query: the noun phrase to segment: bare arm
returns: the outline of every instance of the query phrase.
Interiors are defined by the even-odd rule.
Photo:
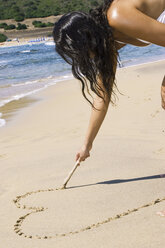
[[[97,97],[94,101],[94,107],[97,109],[92,108],[91,115],[88,128],[86,135],[84,144],[87,145],[87,146],[92,144],[99,130],[107,112],[109,104],[109,100],[106,99],[105,102],[101,98]]]
[[[76,160],[84,161],[86,158],[90,156],[90,153],[89,153],[92,147],[93,142],[99,130],[107,112],[109,104],[109,100],[107,99],[106,98],[104,102],[102,98],[96,97],[93,103],[96,109],[92,108],[91,113],[91,115],[87,131],[85,138],[84,143],[80,150],[77,154],[76,156]]]
[[[101,89],[99,93],[103,98],[103,99],[96,95],[94,99],[93,104],[95,108],[92,108],[89,123],[85,137],[84,142],[81,148],[76,155],[76,162],[79,158],[79,161],[83,161],[88,157],[90,156],[90,151],[92,148],[93,142],[99,130],[106,115],[109,105],[110,100],[107,94],[102,81],[101,79],[98,79],[98,83]],[[114,65],[114,72],[116,72],[117,64],[117,60],[116,63]]]

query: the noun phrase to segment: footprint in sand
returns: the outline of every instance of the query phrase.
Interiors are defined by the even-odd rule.
[[[6,157],[6,154],[0,154],[0,159],[2,159]]]
[[[153,152],[156,154],[160,155],[165,154],[165,148],[161,148],[155,151]]]
[[[151,101],[151,97],[148,97],[143,100],[145,101]]]
[[[151,115],[152,119],[153,118],[158,114],[161,112],[158,110],[157,110],[152,114]]]

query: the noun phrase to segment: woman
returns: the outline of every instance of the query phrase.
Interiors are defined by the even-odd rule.
[[[105,0],[102,6],[96,9],[92,10],[88,14],[80,12],[74,12],[66,14],[55,24],[54,32],[53,33],[56,46],[56,50],[68,63],[72,65],[72,71],[74,76],[82,82],[82,92],[85,98],[91,103],[92,107],[91,117],[83,145],[76,155],[76,160],[83,161],[90,156],[90,152],[94,140],[98,132],[106,114],[110,102],[113,103],[113,99],[115,86],[115,76],[118,50],[127,44],[131,44],[137,46],[145,46],[152,43],[165,47],[165,0]],[[165,110],[165,78],[164,76],[161,89],[162,106]],[[95,95],[92,104],[85,92],[89,93],[90,96],[89,88]]]
[[[54,31],[53,33],[56,46],[56,50],[66,61],[72,65],[72,71],[74,76],[82,82],[82,92],[85,98],[91,103],[92,107],[92,111],[90,120],[84,143],[76,156],[76,160],[83,161],[90,156],[90,152],[94,140],[104,119],[108,108],[109,102],[113,102],[112,98],[114,95],[115,82],[114,84],[117,59],[117,50],[126,45],[127,44],[131,44],[137,46],[145,46],[152,43],[165,47],[165,0],[105,0],[103,5],[96,9],[92,10],[88,14],[80,12],[74,12],[64,15],[55,25]],[[165,110],[165,76],[161,88],[162,106]],[[85,94],[85,88],[90,95],[89,88],[96,95],[92,104]],[[86,81],[87,78],[89,85],[89,87]]]
[[[83,146],[77,154],[76,156],[76,160],[84,161],[88,156],[89,158],[93,142],[97,134],[105,116],[108,108],[109,102],[113,102],[112,98],[114,91],[115,85],[114,81],[117,61],[117,50],[129,43],[136,46],[145,46],[152,43],[165,47],[165,0],[105,0],[103,5],[96,9],[92,10],[88,14],[80,12],[74,12],[66,14],[55,24],[54,32],[53,33],[56,46],[56,50],[68,63],[72,65],[72,71],[74,76],[82,82],[82,92],[84,96],[92,105],[92,112],[89,125]],[[90,95],[86,79],[88,80],[90,89],[96,96],[92,104],[85,94],[85,88]],[[161,90],[162,106],[165,110],[165,76],[164,78]]]

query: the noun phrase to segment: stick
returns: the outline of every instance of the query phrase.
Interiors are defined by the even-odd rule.
[[[77,162],[75,164],[73,168],[66,179],[65,178],[64,183],[61,189],[65,189],[68,182],[77,168],[80,164],[80,162],[78,159]]]

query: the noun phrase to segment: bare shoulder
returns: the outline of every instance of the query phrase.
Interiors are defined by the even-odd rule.
[[[111,26],[111,27],[116,28],[120,27],[120,23],[122,23],[124,19],[128,19],[126,18],[131,14],[133,10],[136,10],[135,6],[132,3],[132,5],[126,1],[123,2],[119,0],[113,2],[107,12],[107,17],[108,21]]]
[[[156,20],[145,14],[129,1],[125,0],[127,1],[116,0],[110,7],[107,12],[107,18],[110,26],[116,30],[119,31],[128,36],[137,39],[141,39],[161,46],[165,46],[165,24],[160,23]]]

